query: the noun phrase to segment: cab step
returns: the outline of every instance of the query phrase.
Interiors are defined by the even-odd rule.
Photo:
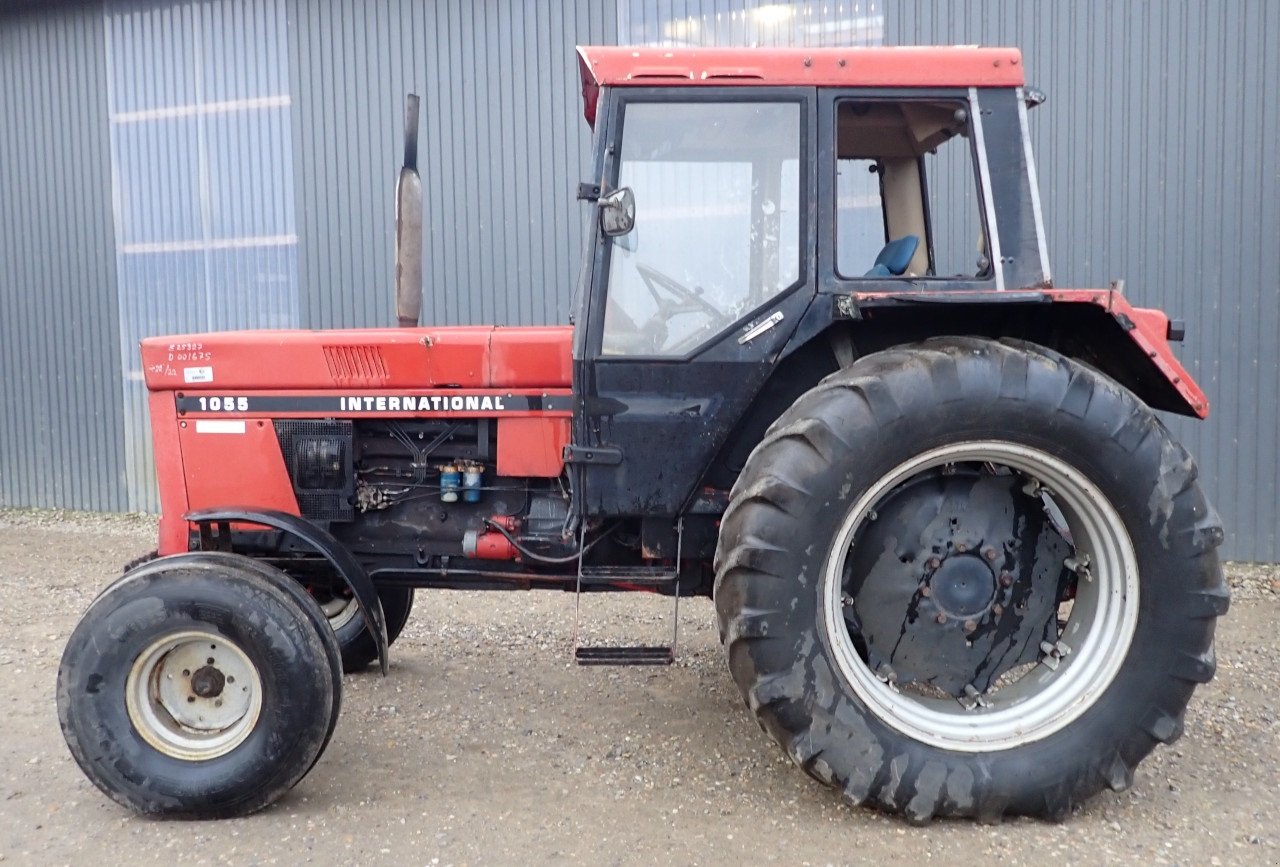
[[[669,566],[583,566],[580,571],[579,580],[582,585],[623,584],[651,586],[660,586],[674,584],[679,574]]]
[[[671,665],[675,662],[679,623],[679,569],[681,560],[683,523],[681,519],[676,526],[676,556],[672,565],[646,566],[603,566],[582,564],[580,556],[578,561],[574,619],[574,657],[577,664],[585,666],[632,666]],[[584,588],[604,585],[650,587],[670,587],[673,592],[673,614],[672,641],[670,646],[635,645],[631,646],[584,646],[579,643],[580,602]],[[586,550],[585,529],[580,536],[579,551]]]
[[[669,665],[675,662],[675,647],[664,646],[580,646],[575,649],[575,659],[580,666],[624,666]]]

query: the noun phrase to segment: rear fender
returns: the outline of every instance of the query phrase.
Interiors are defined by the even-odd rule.
[[[365,623],[376,643],[382,672],[384,676],[388,673],[388,640],[384,614],[378,594],[367,572],[359,561],[329,532],[304,518],[275,510],[240,508],[199,509],[184,515],[184,519],[199,526],[202,543],[212,539],[212,529],[219,526],[219,538],[225,535],[231,523],[247,523],[275,529],[294,536],[312,547],[330,563],[354,595]]]
[[[1210,402],[1174,354],[1169,341],[1171,320],[1160,310],[1134,307],[1119,291],[1083,289],[1034,289],[1000,292],[913,291],[897,293],[857,293],[835,299],[836,319],[851,320],[853,340],[860,354],[933,336],[965,334],[995,338],[1013,337],[1038,343],[1089,363],[1127,387],[1154,408],[1199,418],[1208,417]]]
[[[1130,368],[1110,371],[1120,381],[1133,378],[1145,383],[1145,389],[1133,389],[1148,403],[1157,408],[1203,419],[1209,415],[1209,402],[1206,395],[1177,358],[1170,345],[1171,321],[1162,310],[1135,307],[1117,290],[1051,290],[1048,294],[1057,304],[1088,304],[1097,306],[1107,313],[1119,330],[1097,336],[1103,339],[1121,340],[1123,335],[1142,352],[1142,361],[1119,362]]]

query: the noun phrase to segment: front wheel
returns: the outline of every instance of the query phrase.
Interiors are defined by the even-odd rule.
[[[193,553],[158,559],[132,570],[97,597],[73,632],[60,662],[57,691],[59,721],[72,755],[90,780],[116,801],[141,813],[202,818],[241,816],[263,808],[294,786],[314,765],[332,733],[341,694],[338,648],[316,603],[281,572],[230,554]]]
[[[1226,610],[1227,597],[1215,551],[1223,533],[1197,485],[1194,464],[1154,415],[1128,391],[1083,365],[1036,346],[950,337],[868,356],[823,381],[778,420],[748,461],[723,520],[717,559],[716,607],[733,677],[762,724],[809,774],[838,787],[855,803],[870,803],[922,822],[936,815],[997,819],[1008,813],[1063,818],[1073,805],[1104,787],[1127,788],[1134,768],[1157,744],[1177,738],[1193,686],[1213,676],[1213,619]]]

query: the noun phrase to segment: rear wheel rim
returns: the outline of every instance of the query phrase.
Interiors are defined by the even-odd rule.
[[[825,565],[820,597],[822,630],[841,676],[869,711],[890,727],[915,740],[953,751],[986,752],[1009,749],[1044,738],[1070,725],[1096,703],[1121,668],[1136,629],[1139,597],[1137,560],[1131,540],[1115,507],[1089,479],[1064,461],[1041,450],[1006,441],[984,440],[951,444],[924,453],[898,466],[870,487],[854,504],[836,533]],[[877,677],[857,651],[842,609],[845,564],[857,532],[892,489],[921,473],[954,463],[987,463],[1005,467],[1043,483],[1067,523],[1077,552],[1088,553],[1090,580],[1078,580],[1075,600],[1060,638],[1069,654],[1037,664],[1013,683],[983,697],[989,706],[965,706],[956,700],[908,694]]]
[[[153,642],[135,660],[126,682],[126,708],[134,729],[151,747],[168,756],[186,761],[204,761],[227,754],[244,742],[254,729],[261,713],[263,694],[261,678],[255,665],[239,646],[220,635],[201,630],[187,630],[169,634]]]

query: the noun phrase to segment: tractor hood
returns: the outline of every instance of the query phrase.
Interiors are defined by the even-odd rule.
[[[218,391],[226,389],[333,389],[337,388],[410,389],[453,387],[492,388],[569,388],[572,380],[570,327],[481,327],[404,328],[321,331],[283,330],[238,331],[148,338],[140,342],[145,382],[151,391]]]

